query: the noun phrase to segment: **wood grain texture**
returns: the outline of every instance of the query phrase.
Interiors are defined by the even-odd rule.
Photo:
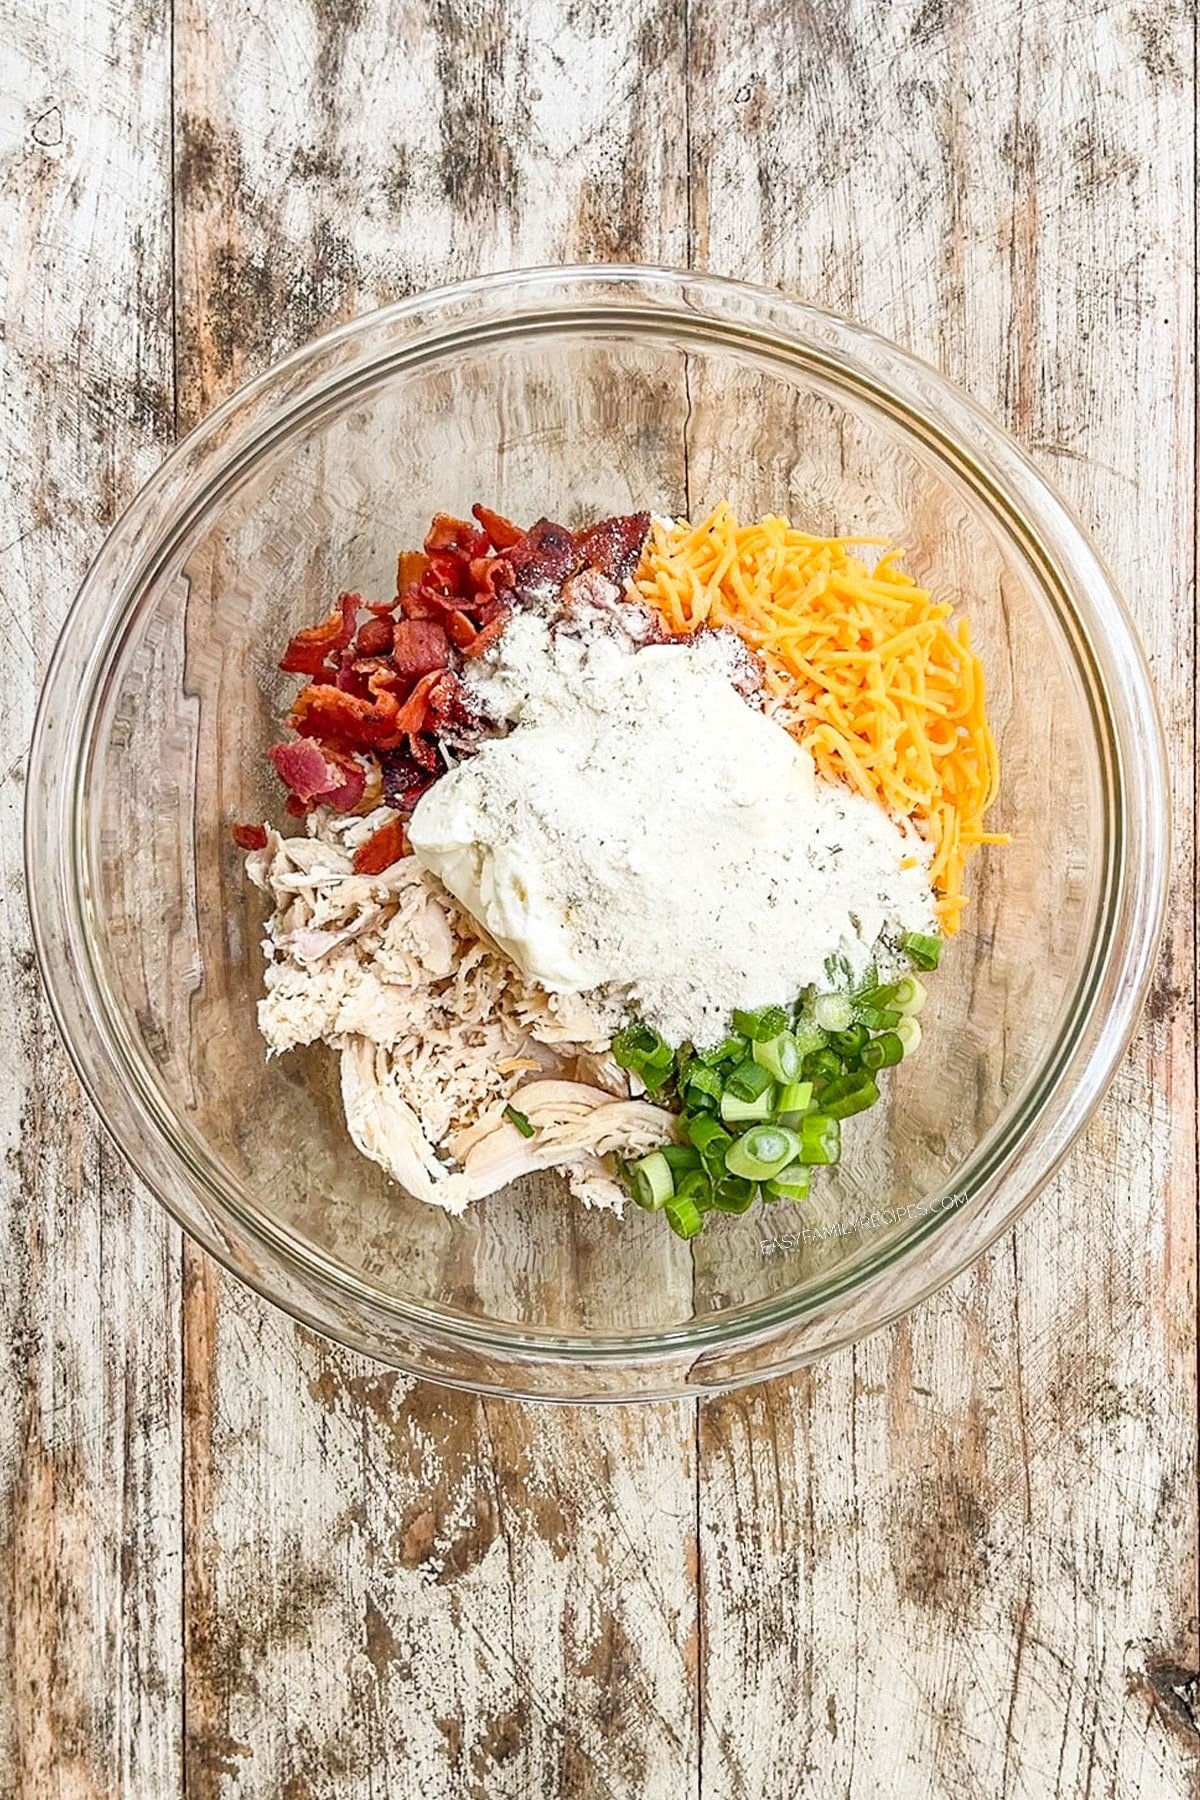
[[[177,1235],[100,1134],[66,1063],[36,978],[21,879],[23,766],[39,679],[70,598],[104,531],[169,445],[173,431],[170,260],[169,32],[154,7],[34,5],[0,5],[0,275],[4,377],[0,416],[0,640],[6,702],[0,714],[0,1015],[4,1020],[0,1113],[5,1151],[0,1184],[0,1794],[83,1797],[177,1793],[180,1779],[180,1466]]]
[[[188,1250],[186,1283],[187,1763],[189,1796],[514,1795],[688,1795],[697,1791],[694,1407],[591,1413],[533,1410],[406,1383],[298,1331]],[[681,9],[627,0],[615,9],[574,7],[568,24],[536,3],[502,9],[289,5],[284,19],[249,5],[181,6],[175,27],[181,404],[189,420],[249,372],[341,317],[423,286],[506,265],[612,254],[678,262],[686,256],[686,151],[682,120],[684,51]],[[660,70],[652,102],[643,79]]]
[[[843,7],[836,18],[765,3],[737,16],[706,13],[692,35],[693,155],[697,258],[845,310],[931,359],[1005,419],[1072,499],[1116,569],[1153,659],[1172,744],[1177,836],[1172,920],[1149,1016],[1102,1112],[1053,1188],[984,1262],[909,1320],[807,1375],[702,1408],[700,1472],[705,1792],[914,1795],[1193,1794],[1196,1778],[1195,1151],[1193,904],[1193,198],[1190,10],[1110,5]],[[757,1670],[751,1705],[736,1682],[747,1663]]]
[[[1127,0],[854,1],[835,9],[764,0],[722,10],[680,0],[489,7],[406,0],[177,0],[173,10],[0,1],[0,265],[5,273],[0,465],[0,627],[15,704],[0,717],[0,990],[8,1017],[0,1295],[0,1800],[61,1795],[233,1800],[437,1796],[754,1800],[759,1796],[1182,1796],[1197,1791],[1196,1204],[1194,917],[1194,51],[1189,7]],[[170,440],[240,380],[335,319],[422,286],[509,264],[609,256],[686,262],[777,284],[860,318],[930,358],[1006,420],[1075,503],[1125,586],[1153,659],[1172,744],[1178,826],[1172,923],[1148,1017],[1110,1098],[1066,1169],[1013,1235],[912,1319],[811,1372],[703,1406],[560,1413],[440,1391],[373,1367],[294,1326],[179,1241],[94,1131],[38,996],[20,890],[19,785],[37,678],[72,587],[109,521]]]

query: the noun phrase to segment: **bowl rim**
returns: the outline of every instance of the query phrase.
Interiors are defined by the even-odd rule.
[[[972,1263],[1048,1183],[1099,1103],[1132,1036],[1153,969],[1165,916],[1169,838],[1166,745],[1146,661],[1124,601],[1079,521],[1018,443],[965,393],[928,364],[863,326],[772,289],[699,272],[636,264],[591,264],[500,271],[410,296],[356,317],[300,347],[242,385],[194,427],[145,483],[108,533],[65,617],[35,715],[25,813],[26,881],[36,954],[52,1011],[80,1080],[115,1143],[175,1219],[235,1274],[283,1308],[352,1347],[444,1382],[456,1376],[424,1366],[425,1341],[507,1364],[505,1380],[465,1377],[471,1387],[582,1398],[574,1377],[557,1393],[549,1368],[606,1364],[647,1369],[685,1361],[685,1376],[636,1393],[645,1399],[759,1379],[863,1336],[914,1307]],[[478,302],[508,301],[484,316],[502,332],[559,316],[533,303],[557,289],[569,294],[565,318],[576,327],[596,310],[611,326],[638,313],[610,291],[633,293],[665,329],[706,325],[724,342],[732,329],[819,365],[823,357],[912,428],[915,413],[940,452],[1018,532],[1063,626],[1073,621],[1072,652],[1090,658],[1112,730],[1117,836],[1110,844],[1104,920],[1070,1018],[1074,1025],[1032,1119],[1022,1124],[1003,1169],[983,1178],[964,1213],[977,1225],[948,1263],[863,1320],[863,1306],[897,1270],[908,1272],[940,1220],[932,1214],[822,1286],[819,1299],[804,1301],[805,1289],[637,1336],[589,1337],[454,1315],[394,1296],[232,1191],[192,1154],[178,1125],[163,1124],[154,1083],[139,1088],[140,1064],[104,1012],[80,897],[87,784],[69,780],[85,767],[105,672],[117,658],[147,582],[146,557],[164,548],[155,513],[201,458],[215,457],[223,487],[264,448],[271,431],[293,428],[302,408],[345,396],[349,376],[336,367],[336,353],[433,315],[417,346],[447,346],[445,319]],[[246,1264],[208,1210],[213,1204],[308,1285],[315,1278],[357,1305],[393,1316],[414,1338],[405,1355],[331,1316],[283,1296]],[[782,1343],[784,1334],[820,1316],[829,1322],[848,1294],[855,1299],[843,1332],[833,1328],[816,1347]],[[283,398],[244,434],[240,454],[222,465],[227,429],[283,389]],[[1100,1037],[1085,1044],[1103,978],[1120,976]],[[703,1361],[750,1351],[752,1366],[705,1381]],[[1077,1079],[1042,1147],[1039,1127],[1070,1073]],[[1016,1200],[1002,1206],[1000,1189],[1037,1147]],[[188,524],[168,509],[158,523],[173,546]],[[161,1165],[164,1155],[197,1204],[188,1205]],[[154,1143],[127,1131],[129,1100]],[[148,529],[149,547],[140,563],[128,555]],[[522,1384],[519,1374],[533,1364],[544,1365],[535,1384]],[[68,689],[88,700],[81,712],[64,704]],[[779,1340],[778,1359],[753,1360]],[[478,342],[480,321],[467,320],[467,334]],[[80,634],[90,645],[82,660],[74,651]],[[378,352],[361,367],[378,377]],[[730,320],[747,308],[753,324]],[[1125,961],[1113,962],[1118,935]]]

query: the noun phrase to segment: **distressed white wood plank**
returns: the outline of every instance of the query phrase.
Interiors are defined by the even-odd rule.
[[[1176,879],[1168,942],[1147,1019],[1108,1101],[1059,1180],[984,1262],[906,1322],[808,1374],[701,1409],[704,1794],[1184,1796],[1196,1789],[1195,1147],[1193,905],[1193,96],[1189,9],[1105,4],[872,6],[865,0],[828,15],[772,3],[694,16],[690,77],[697,260],[780,285],[858,317],[932,359],[1007,420],[1073,500],[1116,570],[1152,654],[1171,739],[1176,803]]]
[[[187,1301],[187,1747],[189,1796],[357,1797],[361,1795],[686,1796],[696,1791],[694,1407],[572,1413],[522,1408],[411,1384],[305,1335],[189,1251]],[[250,371],[337,319],[411,290],[513,263],[614,254],[680,261],[687,251],[682,8],[630,0],[617,7],[475,9],[290,5],[280,13],[229,1],[219,11],[189,3],[177,14],[177,234],[182,314],[180,390],[189,420]]]
[[[156,7],[33,5],[7,0],[0,7],[0,366],[0,640],[6,702],[0,714],[0,987],[0,1127],[6,1151],[0,1181],[0,1745],[0,1794],[19,1796],[170,1796],[181,1782],[178,1236],[99,1133],[62,1053],[36,978],[23,892],[20,843],[24,761],[39,680],[70,597],[108,525],[169,444],[173,429],[170,240],[169,31]]]

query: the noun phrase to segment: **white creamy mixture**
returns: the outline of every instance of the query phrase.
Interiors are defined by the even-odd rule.
[[[860,974],[884,930],[933,932],[936,925],[928,876],[929,846],[869,800],[817,777],[811,758],[783,729],[742,698],[733,686],[742,652],[726,633],[637,650],[618,632],[572,636],[527,613],[513,618],[477,687],[488,710],[515,727],[443,776],[417,805],[409,831],[413,851],[531,979],[555,994],[603,992],[673,1042],[710,1043],[724,1035],[732,1009],[791,1002],[807,984],[829,987],[826,959],[837,954]]]

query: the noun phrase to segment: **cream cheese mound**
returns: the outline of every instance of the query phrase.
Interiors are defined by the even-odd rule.
[[[732,1010],[790,1001],[808,984],[828,987],[827,958],[842,957],[854,975],[864,970],[884,932],[935,930],[927,844],[869,800],[817,776],[811,757],[784,730],[743,698],[734,685],[745,656],[732,634],[706,633],[686,643],[635,648],[620,632],[567,633],[530,614],[511,622],[476,685],[481,703],[513,728],[444,775],[416,806],[409,832],[413,852],[532,980],[553,993],[600,993],[657,1029],[671,1042],[713,1043],[725,1033]]]

